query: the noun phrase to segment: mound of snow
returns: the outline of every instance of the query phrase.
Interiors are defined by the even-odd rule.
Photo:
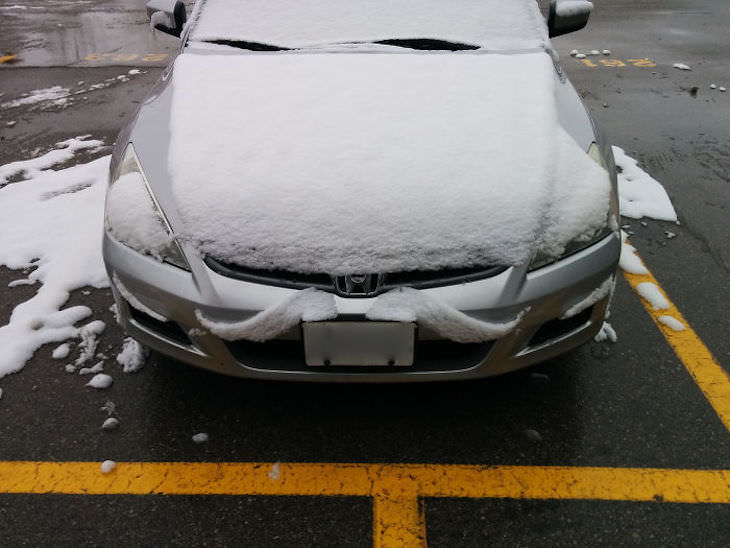
[[[15,307],[6,326],[0,326],[0,377],[19,370],[42,344],[63,341],[80,336],[81,330],[74,325],[92,314],[87,306],[63,307],[71,291],[85,286],[108,287],[108,282],[101,255],[104,193],[109,161],[107,157],[59,171],[46,170],[53,165],[71,159],[75,150],[98,147],[101,142],[78,138],[58,143],[60,148],[33,160],[0,166],[0,178],[24,172],[27,180],[0,187],[0,264],[12,269],[36,268],[28,276],[29,282],[41,284],[33,297]],[[88,346],[101,327],[101,323],[92,323],[83,334]]]
[[[649,217],[655,219],[669,221],[677,221],[677,216],[670,199],[662,185],[639,167],[637,161],[627,155],[620,147],[612,147],[616,164],[621,170],[618,179],[618,187],[620,203],[620,212],[622,216],[634,218]]]

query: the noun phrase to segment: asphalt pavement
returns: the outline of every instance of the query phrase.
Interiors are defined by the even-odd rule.
[[[699,343],[725,372],[730,368],[730,219],[730,94],[709,85],[730,87],[726,45],[730,6],[726,0],[612,0],[598,1],[586,30],[553,40],[565,70],[611,141],[624,149],[667,188],[681,224],[624,219],[632,244],[695,334],[697,340],[665,338],[626,279],[620,276],[610,319],[619,337],[615,344],[592,342],[569,354],[512,375],[478,381],[406,385],[326,385],[244,381],[197,370],[153,354],[138,374],[115,374],[115,384],[108,391],[94,391],[50,356],[53,346],[42,347],[20,373],[0,379],[0,541],[5,546],[131,546],[144,545],[345,546],[390,545],[380,536],[385,523],[401,526],[416,515],[431,546],[726,546],[730,537],[730,386],[727,375],[708,379]],[[32,90],[60,86],[81,91],[96,83],[105,85],[77,94],[67,104],[39,103],[0,110],[0,165],[38,155],[64,139],[86,134],[110,144],[176,51],[178,40],[149,31],[142,2],[0,0],[0,104]],[[85,288],[73,293],[68,304],[87,304],[107,325],[99,351],[115,356],[124,336],[112,318],[110,291]],[[17,274],[0,267],[0,320],[6,322],[13,307],[33,294],[32,286],[6,287]],[[120,481],[111,486],[86,477],[84,462],[96,466],[107,458],[119,462]],[[164,481],[133,487],[163,464]],[[118,430],[102,432],[101,423],[111,414],[121,421]],[[208,463],[232,463],[231,477],[222,468],[207,469]],[[430,473],[440,475],[448,485],[431,488]],[[209,441],[196,445],[193,434],[207,432]],[[45,484],[42,470],[58,465]],[[582,60],[569,55],[574,48],[588,55]],[[686,63],[692,70],[676,70],[674,63]],[[122,463],[141,463],[128,473]],[[141,72],[121,80],[134,67]]]

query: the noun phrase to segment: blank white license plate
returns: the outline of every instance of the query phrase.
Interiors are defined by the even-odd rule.
[[[390,322],[320,322],[302,323],[305,354],[305,361],[308,366],[386,366],[390,365],[401,366],[409,366],[413,364],[414,345],[416,325],[412,323]]]

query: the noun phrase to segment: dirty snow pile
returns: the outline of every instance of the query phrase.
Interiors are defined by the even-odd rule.
[[[218,40],[234,40],[264,43],[281,47],[294,48],[394,39],[410,39],[429,38],[477,45],[491,49],[522,49],[543,47],[547,40],[546,25],[535,0],[457,0],[424,2],[420,0],[350,0],[346,2],[333,2],[329,0],[246,0],[208,0],[199,4],[191,19],[199,18],[192,31],[191,39],[195,41]]]
[[[511,55],[364,55],[306,54],[272,56],[183,54],[176,60],[171,112],[171,138],[168,164],[174,197],[182,220],[182,236],[192,242],[202,254],[250,267],[339,274],[417,270],[496,264],[517,264],[529,261],[537,243],[556,256],[573,237],[589,236],[605,222],[610,190],[607,174],[559,127],[553,95],[554,67],[547,53],[521,54],[518,64]],[[200,81],[216,81],[216,86],[200,86]]]

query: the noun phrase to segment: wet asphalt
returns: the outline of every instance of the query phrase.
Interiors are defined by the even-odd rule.
[[[86,378],[64,373],[62,363],[50,358],[52,346],[41,348],[20,373],[0,379],[0,460],[85,461],[229,461],[441,463],[730,469],[730,435],[627,284],[620,277],[611,319],[619,338],[617,344],[590,343],[572,353],[521,372],[482,381],[412,385],[308,385],[230,379],[153,356],[137,375],[114,374],[115,386],[101,393],[85,387]],[[667,188],[682,224],[626,219],[632,242],[667,293],[722,366],[730,367],[730,320],[726,311],[730,291],[730,94],[709,89],[709,84],[730,87],[730,67],[721,44],[726,43],[730,6],[725,0],[644,0],[599,1],[586,30],[553,40],[566,71],[612,142],[624,149]],[[110,144],[143,97],[178,44],[175,39],[149,33],[141,2],[0,0],[0,56],[17,55],[13,62],[0,64],[0,104],[30,90],[59,85],[81,90],[81,83],[105,82],[137,66],[143,73],[74,98],[73,104],[63,108],[44,104],[0,110],[0,165],[36,154],[69,137],[89,134]],[[356,497],[96,496],[0,494],[0,543],[5,546],[131,546],[135,545],[370,546],[373,509],[370,500]],[[582,501],[426,499],[424,508],[430,546],[726,546],[730,537],[730,509],[725,505]],[[88,296],[77,290],[68,304],[88,304],[108,326],[101,340],[101,352],[114,357],[124,336],[111,318],[109,290],[93,290]],[[0,268],[0,320],[5,322],[14,306],[29,296],[30,287],[6,288],[18,274]],[[114,433],[100,430],[110,400],[121,425]],[[611,56],[587,56],[588,63],[569,57],[572,51],[610,50]],[[200,431],[209,433],[209,442],[196,446],[190,437]],[[675,62],[689,63],[691,72],[672,68]],[[11,6],[41,7],[19,11]]]

